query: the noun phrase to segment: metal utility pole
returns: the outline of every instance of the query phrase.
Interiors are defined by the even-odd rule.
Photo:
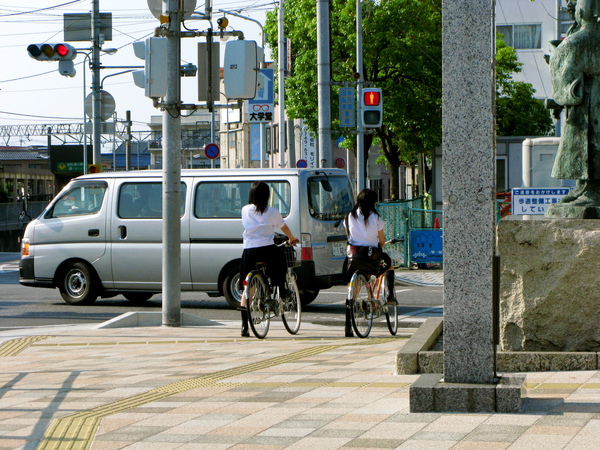
[[[356,167],[357,191],[359,192],[366,187],[366,179],[364,167],[365,156],[364,141],[364,128],[362,122],[362,101],[364,77],[363,70],[363,55],[362,32],[362,7],[361,0],[356,0],[356,61],[358,78],[357,83],[357,144]]]
[[[284,37],[284,0],[279,0],[278,23],[278,72],[279,118],[279,140],[280,162],[280,167],[286,167],[285,148],[286,139],[285,126],[285,94],[284,89],[285,69],[284,50],[285,46]]]
[[[131,170],[131,159],[132,141],[131,128],[132,124],[131,119],[131,111],[127,109],[126,114],[126,130],[125,153],[125,168],[127,171]]]
[[[162,203],[163,219],[162,239],[163,243],[162,270],[162,326],[181,327],[181,237],[180,206],[181,176],[181,126],[180,105],[181,91],[180,87],[181,13],[179,6],[179,0],[162,0],[163,12],[169,19],[166,36],[167,40],[167,87],[163,115],[163,199]]]
[[[100,41],[100,25],[99,20],[100,16],[99,7],[99,0],[92,0],[92,12],[91,16],[92,42],[91,64],[92,72],[92,85],[93,139],[93,164],[101,164],[101,128],[102,124],[101,115],[101,99],[100,76],[100,51],[102,44]],[[85,169],[87,173],[87,166]]]
[[[329,0],[317,0],[317,60],[318,82],[318,129],[319,165],[321,168],[332,167],[331,123],[331,104],[330,85],[331,75],[329,22],[330,15]]]

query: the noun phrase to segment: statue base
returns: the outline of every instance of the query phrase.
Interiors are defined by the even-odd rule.
[[[557,219],[565,218],[578,219],[600,219],[600,206],[593,206],[579,205],[568,203],[561,204],[560,202],[549,207],[545,214],[546,218]]]
[[[597,269],[600,264],[600,220],[553,220],[541,218],[537,220],[521,220],[515,219],[502,219],[498,226],[498,251],[500,255],[501,274],[500,281],[500,332],[503,351],[558,352],[600,352],[600,328],[597,321],[600,316],[600,274]]]

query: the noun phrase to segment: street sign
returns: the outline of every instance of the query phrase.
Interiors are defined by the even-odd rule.
[[[220,151],[218,145],[214,144],[210,143],[212,144],[207,144],[205,148],[205,156],[210,159],[215,159],[219,157]]]
[[[421,263],[439,263],[443,262],[443,231],[438,229],[439,230],[410,230],[410,262]]]
[[[107,91],[102,90],[100,91],[101,109],[100,113],[101,115],[101,120],[105,121],[111,118],[115,110],[115,101],[113,96]],[[85,112],[88,117],[93,120],[93,93],[89,93],[85,100]]]
[[[544,215],[548,207],[554,204],[559,203],[562,198],[569,193],[570,188],[513,188],[511,197],[512,209],[512,215]]]
[[[302,159],[299,159],[296,164],[296,167],[299,168],[307,168],[308,164],[306,160]]]
[[[354,88],[342,87],[339,91],[339,119],[341,127],[355,127],[355,99]]]
[[[260,69],[258,76],[256,98],[248,100],[248,112],[249,116],[248,121],[251,123],[255,123],[272,122],[274,118],[274,69]]]
[[[301,130],[301,153],[302,159],[306,160],[309,168],[314,168],[318,167],[317,158],[317,144],[315,136],[309,130],[308,126],[304,125]]]
[[[340,157],[341,158],[337,158],[335,162],[335,166],[338,168],[344,168],[345,166],[345,159]]]

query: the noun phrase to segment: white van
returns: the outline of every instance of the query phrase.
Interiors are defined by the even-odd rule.
[[[98,296],[105,298],[121,294],[131,301],[145,301],[162,290],[162,171],[133,171],[84,175],[71,181],[48,206],[39,217],[28,224],[24,234],[20,264],[20,283],[26,286],[58,288],[64,300],[70,304],[92,303]],[[238,306],[241,293],[236,286],[239,275],[239,262],[242,252],[241,207],[247,204],[250,185],[257,180],[265,181],[271,188],[271,205],[280,211],[290,229],[301,241],[301,266],[295,270],[303,304],[313,302],[320,290],[345,282],[342,275],[346,238],[342,222],[344,215],[351,210],[354,200],[351,182],[346,172],[338,169],[218,169],[214,170],[182,170],[181,180],[181,289],[185,291],[201,291],[213,296],[224,296],[231,306]]]

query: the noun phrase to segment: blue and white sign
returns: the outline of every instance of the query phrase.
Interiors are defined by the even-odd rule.
[[[439,229],[435,230],[410,230],[410,261],[417,263],[439,263],[443,262],[443,231]]]
[[[339,119],[341,127],[355,127],[355,92],[354,88],[346,87],[342,87],[339,91]]]
[[[274,69],[260,69],[257,79],[257,92],[255,98],[248,100],[248,122],[253,123],[272,122],[274,118]]]
[[[512,215],[544,215],[548,207],[554,204],[559,203],[562,198],[569,193],[570,188],[567,187],[563,188],[513,188],[511,200],[512,206]]]

